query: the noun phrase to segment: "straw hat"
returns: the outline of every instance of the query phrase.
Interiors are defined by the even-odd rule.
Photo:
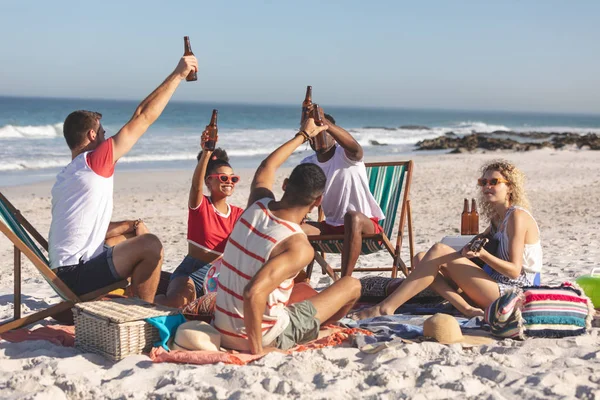
[[[478,335],[466,334],[464,336],[457,321],[453,316],[446,314],[438,313],[427,319],[423,325],[423,335],[432,338],[438,342],[444,344],[449,344],[458,343],[470,345],[478,345],[493,343],[493,338],[479,334]]]
[[[220,347],[221,339],[219,332],[213,327],[205,322],[196,320],[186,322],[180,325],[177,330],[173,341],[170,347],[174,350],[186,350],[191,351],[202,350],[219,351]]]

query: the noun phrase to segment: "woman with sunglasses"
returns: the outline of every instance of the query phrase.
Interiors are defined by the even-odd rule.
[[[483,310],[509,289],[534,284],[535,275],[541,272],[542,264],[542,251],[538,225],[528,210],[529,206],[524,189],[524,174],[508,161],[496,160],[482,166],[482,177],[477,181],[481,191],[479,195],[482,212],[492,223],[480,236],[488,236],[498,241],[498,247],[493,255],[484,248],[474,253],[467,244],[459,253],[444,244],[437,243],[426,253],[420,253],[415,256],[415,269],[399,287],[386,299],[375,306],[354,315],[354,319],[362,319],[376,316],[393,314],[397,308],[427,287],[431,288],[451,303],[462,313],[467,316],[483,316]],[[473,260],[476,256],[485,263],[483,269],[476,265]],[[465,297],[460,295],[456,289],[461,289]]]
[[[201,141],[203,150],[197,155],[198,163],[195,169],[189,194],[188,227],[188,254],[172,274],[166,295],[156,296],[155,302],[173,307],[181,308],[204,294],[204,282],[212,263],[222,255],[226,243],[235,223],[243,212],[242,208],[228,204],[226,199],[233,194],[235,186],[241,178],[234,174],[225,150],[218,148],[213,151],[207,150],[205,145],[209,136],[204,132]],[[203,182],[207,187],[210,193],[209,197],[203,194]]]

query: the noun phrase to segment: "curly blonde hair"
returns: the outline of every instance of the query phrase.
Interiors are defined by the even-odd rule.
[[[508,181],[507,185],[511,190],[509,193],[509,204],[519,206],[530,210],[529,202],[525,193],[524,185],[525,179],[525,174],[513,164],[506,160],[500,159],[486,162],[481,168],[481,178],[489,171],[497,171]],[[479,202],[481,209],[481,214],[485,216],[492,224],[495,228],[500,222],[500,217],[490,203],[488,203],[483,195],[483,191],[479,192]]]

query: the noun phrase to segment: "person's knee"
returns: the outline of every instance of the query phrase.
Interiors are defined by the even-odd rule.
[[[413,265],[417,265],[424,257],[426,253],[424,252],[419,252],[414,256],[412,262],[413,260]]]
[[[161,260],[164,254],[164,250],[161,242],[159,238],[153,234],[150,233],[139,236],[144,242],[144,257],[150,257],[156,260]]]
[[[436,253],[437,254],[446,254],[451,252],[454,251],[453,249],[446,245],[438,242],[439,243],[436,243],[432,246],[431,251]]]
[[[340,279],[340,281],[343,281],[343,290],[353,299],[357,299],[361,296],[361,292],[362,286],[360,280],[349,276],[345,276]]]
[[[344,221],[345,227],[360,227],[361,221],[361,215],[359,212],[353,211],[348,211],[344,216]]]

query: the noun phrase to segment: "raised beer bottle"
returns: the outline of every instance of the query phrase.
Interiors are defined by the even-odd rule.
[[[479,234],[479,215],[477,211],[476,201],[473,197],[471,204],[470,221],[470,233],[471,235],[475,235]]]
[[[191,48],[190,41],[188,36],[184,36],[184,56],[194,55]],[[186,78],[186,81],[196,81],[197,79],[197,73],[194,69],[193,71],[192,69]]]
[[[307,116],[308,111],[309,107],[313,104],[312,101],[312,86],[307,86],[305,98],[302,104],[301,127],[304,122]]]
[[[469,235],[471,231],[470,230],[470,219],[469,204],[468,199],[464,198],[464,204],[463,211],[461,215],[461,235]]]
[[[205,131],[208,135],[208,140],[204,144],[204,149],[210,151],[214,151],[218,137],[218,129],[217,122],[218,110],[214,109],[212,115],[210,123],[206,126]]]

